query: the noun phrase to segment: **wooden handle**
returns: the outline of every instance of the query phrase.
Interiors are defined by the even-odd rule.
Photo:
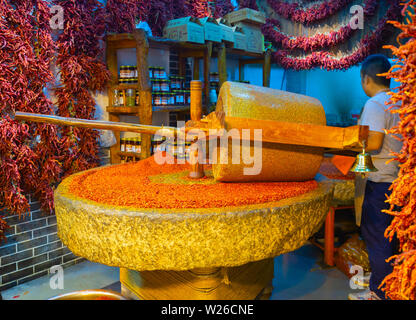
[[[179,129],[172,127],[163,127],[119,122],[115,122],[95,120],[89,120],[73,118],[68,118],[48,115],[17,112],[15,114],[15,119],[21,121],[25,121],[54,124],[59,125],[105,130],[129,132],[149,134],[153,134],[157,133],[170,135],[179,133]]]
[[[191,98],[190,111],[191,119],[194,121],[200,121],[202,118],[202,82],[198,80],[193,80],[195,81],[191,81],[190,87],[191,91]]]
[[[191,101],[190,112],[192,121],[200,121],[202,118],[202,82],[198,80],[193,80],[195,81],[191,81]],[[198,158],[199,158],[198,149],[191,152],[190,157],[192,165],[192,168],[189,174],[189,178],[194,179],[202,179],[205,175],[203,165],[199,163]],[[195,143],[200,145],[200,141],[199,143],[195,138]]]

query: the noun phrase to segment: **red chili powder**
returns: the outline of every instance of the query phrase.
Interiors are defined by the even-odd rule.
[[[207,179],[206,185],[202,180],[198,180],[199,183],[186,183],[187,178],[182,178],[180,183],[171,182],[163,183],[151,181],[151,177],[163,174],[167,175],[186,171],[190,169],[189,164],[168,164],[160,165],[155,162],[154,156],[143,161],[116,166],[110,166],[96,171],[88,172],[75,177],[70,184],[69,191],[78,197],[109,205],[142,208],[163,208],[168,209],[191,208],[217,208],[233,206],[241,206],[271,202],[298,196],[316,189],[318,185],[317,181],[295,182],[250,183],[213,183],[212,178]]]

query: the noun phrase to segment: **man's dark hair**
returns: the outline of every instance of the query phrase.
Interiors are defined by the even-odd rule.
[[[377,84],[385,86],[390,87],[391,80],[385,77],[377,76],[379,74],[386,73],[391,69],[391,64],[387,58],[387,57],[381,54],[376,54],[368,57],[362,64],[361,71],[361,75],[363,76],[367,75]]]

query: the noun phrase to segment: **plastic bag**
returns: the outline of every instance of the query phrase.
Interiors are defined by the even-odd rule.
[[[99,143],[101,148],[108,148],[113,146],[117,143],[116,138],[113,132],[108,130],[100,130]]]
[[[366,246],[363,240],[357,235],[353,236],[348,240],[340,247],[338,249],[335,259],[336,266],[346,275],[351,278],[355,274],[350,272],[353,266],[360,266],[364,272],[370,272],[371,270],[367,250]]]

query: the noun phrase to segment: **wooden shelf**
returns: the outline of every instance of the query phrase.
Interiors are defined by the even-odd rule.
[[[112,86],[110,87],[114,90],[121,90],[134,89],[138,90],[139,87],[138,84],[119,84],[117,85]]]
[[[139,112],[139,107],[107,107],[106,110],[108,113],[115,114],[138,114]]]
[[[263,65],[263,86],[268,87],[270,86],[271,51],[260,53],[254,53],[235,49],[223,43],[214,43],[209,41],[204,44],[191,43],[156,37],[147,37],[143,29],[136,29],[131,33],[113,34],[107,35],[107,64],[112,75],[111,84],[108,91],[110,104],[114,99],[114,90],[134,89],[139,90],[141,99],[139,107],[108,107],[107,112],[111,121],[120,121],[120,115],[140,115],[140,123],[152,125],[152,112],[177,112],[182,114],[190,111],[190,106],[152,106],[151,89],[148,68],[148,52],[149,48],[169,50],[173,49],[178,51],[179,63],[179,76],[185,76],[187,58],[194,58],[193,80],[202,78],[205,83],[209,83],[209,71],[212,57],[218,57],[218,70],[220,77],[219,88],[227,79],[227,68],[226,64],[227,58],[236,58],[239,62],[239,80],[244,80],[243,69],[244,65],[255,63]],[[118,84],[118,76],[117,49],[135,48],[136,52],[139,80],[137,84]],[[121,154],[125,156],[140,157],[144,159],[151,155],[151,137],[147,135],[142,135],[142,154]],[[111,163],[120,163],[120,133],[115,133],[118,143],[111,148]],[[209,96],[210,86],[206,85],[204,90],[206,101],[206,105],[210,105]],[[200,74],[200,61],[203,61],[203,73]]]
[[[153,109],[154,112],[189,112],[190,110],[190,106],[182,106],[172,105],[168,105],[166,106],[154,106]]]
[[[108,113],[115,114],[124,115],[122,114],[129,115],[137,115],[139,112],[139,106],[134,106],[136,107],[107,107],[106,110]],[[153,106],[153,112],[186,112],[190,111],[190,106],[167,105],[168,106]]]
[[[124,152],[120,151],[116,153],[120,156],[130,157],[139,158],[141,157],[141,153],[131,152]]]

